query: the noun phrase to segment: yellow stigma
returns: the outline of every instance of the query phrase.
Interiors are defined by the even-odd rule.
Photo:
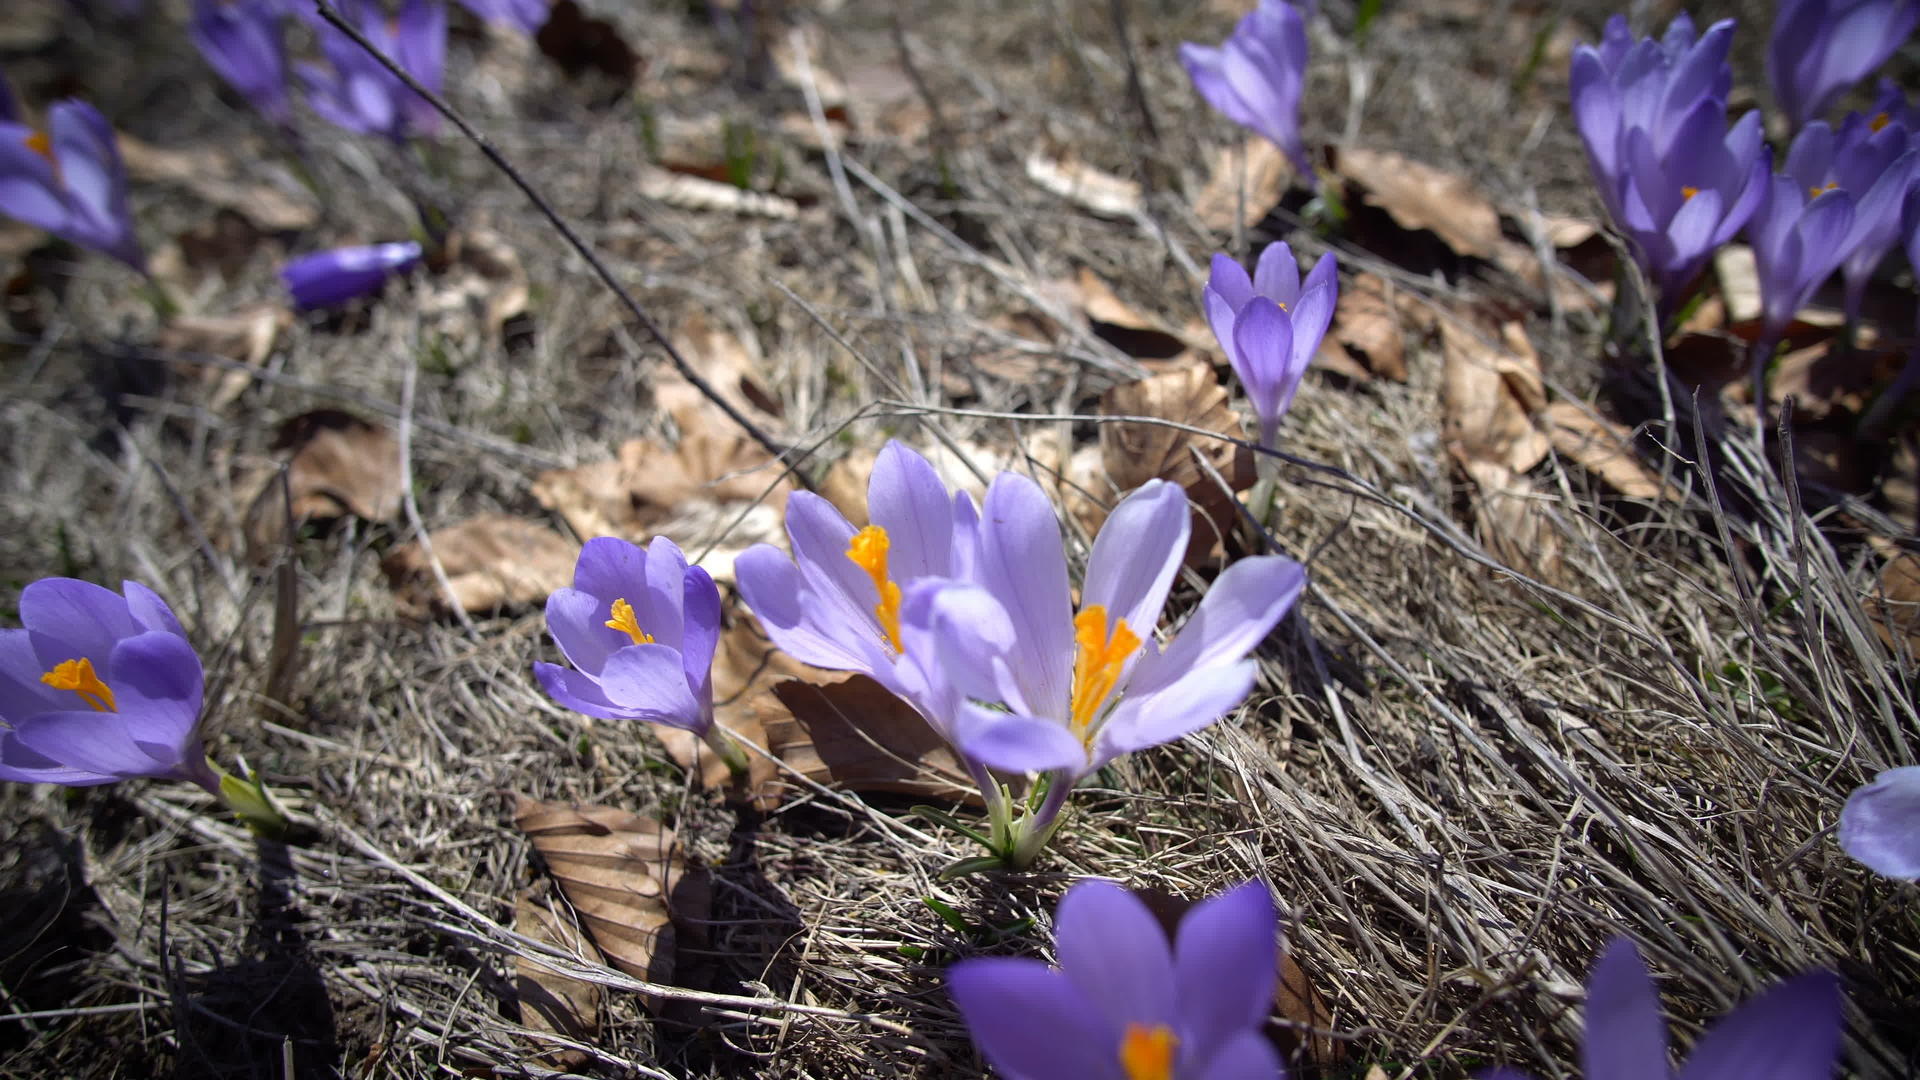
[[[632,606],[626,599],[620,598],[613,601],[610,613],[612,617],[603,624],[611,629],[627,634],[634,645],[654,643],[655,638],[639,626]]]
[[[1124,619],[1116,619],[1109,633],[1106,609],[1100,604],[1083,609],[1075,618],[1077,652],[1074,673],[1071,707],[1071,728],[1084,742],[1091,738],[1091,725],[1115,687],[1126,662],[1142,643],[1142,639],[1127,626]]]
[[[1694,197],[1699,193],[1700,189],[1693,186],[1683,186],[1681,190],[1683,196],[1683,200],[1689,200]]]
[[[1128,1080],[1172,1080],[1174,1073],[1175,1053],[1180,1042],[1167,1025],[1144,1025],[1131,1022],[1126,1029],[1119,1052],[1119,1059]]]
[[[39,154],[50,161],[53,160],[51,139],[46,133],[39,131],[31,131],[25,138],[24,143],[29,149]]]
[[[42,675],[41,682],[57,690],[74,691],[96,712],[117,712],[113,692],[96,674],[89,659],[82,657],[63,661]]]
[[[1887,112],[1879,112],[1869,122],[1870,130],[1877,133],[1881,130],[1889,123],[1891,118]]]
[[[1828,183],[1810,188],[1809,191],[1810,198],[1816,198],[1825,193],[1837,187],[1837,182],[1829,181]]]
[[[898,585],[890,581],[888,576],[889,538],[885,528],[875,525],[870,525],[854,534],[847,553],[848,558],[868,574],[881,597],[873,611],[896,652],[903,652],[900,631],[900,611],[902,592]]]

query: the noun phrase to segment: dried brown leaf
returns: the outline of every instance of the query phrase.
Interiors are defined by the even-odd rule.
[[[1875,631],[1889,647],[1897,652],[1904,649],[1909,660],[1920,656],[1920,556],[1891,540],[1877,536],[1869,536],[1869,544],[1884,561],[1880,569],[1873,594],[1866,599],[1864,607],[1874,621]]]
[[[1209,229],[1223,233],[1251,226],[1261,220],[1283,197],[1294,176],[1292,164],[1273,143],[1263,137],[1249,136],[1240,147],[1226,147],[1216,152],[1207,183],[1193,203],[1194,215]]]
[[[557,0],[535,37],[539,50],[572,79],[591,78],[596,84],[596,102],[609,104],[625,96],[631,89],[640,71],[640,59],[611,22],[586,15],[575,0]]]
[[[174,317],[161,329],[158,340],[161,349],[173,352],[199,353],[222,357],[257,369],[264,364],[279,336],[292,322],[291,313],[279,304],[253,304],[226,316],[188,315]],[[190,365],[195,376],[211,387],[206,407],[217,412],[234,402],[253,382],[250,372],[203,365]]]
[[[1433,232],[1458,255],[1489,260],[1495,256],[1502,236],[1498,212],[1480,191],[1465,178],[1391,152],[1342,147],[1336,158],[1336,172],[1359,188],[1366,203],[1384,209],[1401,228],[1411,231],[1426,230]]]
[[[909,705],[866,676],[856,675],[836,683],[820,684],[791,679],[775,685],[772,692],[785,708],[766,719],[769,744],[783,761],[810,779],[855,791],[903,794],[939,801],[981,805],[980,796],[945,740]]]
[[[1559,401],[1551,404],[1541,414],[1555,453],[1574,461],[1627,498],[1680,500],[1680,492],[1670,484],[1666,484],[1632,452],[1630,432],[1624,427],[1593,415],[1573,402]]]
[[[757,420],[782,418],[785,406],[760,377],[767,366],[762,358],[739,337],[725,329],[711,324],[705,315],[696,312],[686,318],[674,336],[683,355],[698,374],[731,405]],[[713,408],[705,396],[677,372],[667,371],[655,378],[653,388],[657,407],[676,416]],[[725,424],[731,422],[716,416],[713,422]]]
[[[1531,470],[1546,454],[1550,442],[1532,423],[1531,415],[1546,404],[1536,356],[1519,323],[1504,324],[1497,344],[1458,319],[1447,319],[1440,326],[1445,363],[1442,390],[1445,438],[1449,451],[1458,461],[1494,462],[1517,474]]]
[[[579,547],[544,524],[504,514],[485,514],[431,533],[432,553],[446,573],[453,601],[464,611],[474,614],[541,603],[551,592],[570,583]],[[451,614],[449,598],[434,575],[425,547],[417,540],[398,547],[382,560],[381,567],[395,593],[396,607],[409,618]]]
[[[321,409],[298,415],[281,424],[272,448],[286,453],[290,514],[296,526],[303,521],[331,519],[350,514],[369,521],[387,521],[399,513],[403,492],[398,442],[386,427],[369,423],[339,410]],[[282,504],[279,475],[271,472],[250,505],[245,526],[253,559],[262,561],[283,544],[288,507]]]
[[[489,230],[473,229],[451,234],[428,286],[419,292],[420,311],[432,318],[443,333],[470,338],[486,338],[497,333],[507,321],[526,312],[529,296],[529,280],[516,251],[502,236]]]
[[[1046,190],[1070,201],[1093,213],[1109,217],[1130,218],[1141,212],[1142,190],[1138,182],[1111,175],[1082,162],[1053,159],[1037,151],[1029,154],[1025,162],[1025,171],[1029,180]]]
[[[1253,455],[1233,443],[1196,436],[1184,430],[1158,425],[1108,422],[1100,427],[1103,458],[1107,473],[1119,490],[1130,490],[1154,478],[1168,479],[1185,489],[1193,509],[1193,532],[1187,555],[1189,561],[1201,560],[1233,530],[1238,509],[1234,493],[1251,487],[1254,481]],[[1114,387],[1103,396],[1099,410],[1103,416],[1144,416],[1177,422],[1224,435],[1238,435],[1242,422],[1228,404],[1228,394],[1209,367],[1193,366]],[[1193,459],[1197,451],[1228,484],[1226,490]]]
[[[1175,356],[1191,346],[1206,347],[1210,342],[1191,341],[1189,329],[1176,326],[1150,313],[1143,312],[1122,300],[1102,278],[1090,268],[1083,266],[1077,271],[1069,289],[1074,301],[1088,319],[1094,331],[1111,344],[1132,357],[1164,359]]]
[[[637,978],[666,984],[674,980],[676,937],[698,943],[709,915],[710,891],[704,875],[688,871],[671,832],[656,819],[605,806],[539,802],[516,795],[515,824],[529,838],[565,899],[578,915],[582,926],[613,966]]]
[[[520,1021],[524,1026],[584,1042],[597,1036],[601,990],[600,985],[563,975],[524,955],[516,958],[515,990]],[[569,917],[540,905],[526,892],[516,898],[514,928],[521,935],[573,954],[586,964],[603,964],[604,958]],[[556,1069],[575,1069],[585,1064],[589,1057],[578,1050],[564,1049],[545,1055],[545,1060]]]
[[[116,138],[130,177],[137,181],[168,184],[186,190],[212,206],[228,209],[246,218],[265,232],[299,231],[313,227],[319,220],[318,207],[309,194],[289,177],[284,186],[239,179],[232,158],[201,145],[190,151],[155,146],[121,132]]]
[[[1390,285],[1377,275],[1362,272],[1340,290],[1331,335],[1349,356],[1365,365],[1360,377],[1371,375],[1404,383],[1408,375],[1404,357],[1405,339]],[[1323,344],[1322,357],[1328,352]]]

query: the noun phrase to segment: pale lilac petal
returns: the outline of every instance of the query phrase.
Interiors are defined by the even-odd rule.
[[[1329,251],[1322,255],[1299,287],[1296,295],[1302,295],[1318,288],[1338,289],[1337,260],[1333,252]],[[1294,305],[1296,322],[1299,321],[1299,304]]]
[[[1269,1040],[1257,1030],[1239,1032],[1223,1043],[1208,1061],[1203,1072],[1199,1074],[1201,1080],[1283,1080],[1285,1074],[1278,1054]]]
[[[1082,610],[1098,605],[1106,609],[1110,631],[1117,619],[1122,619],[1142,639],[1152,637],[1173,580],[1187,551],[1192,519],[1182,487],[1156,478],[1139,488],[1120,503],[1101,528],[1089,558],[1081,604]]]
[[[1236,317],[1236,310],[1224,296],[1210,286],[1202,294],[1203,309],[1213,332],[1225,356],[1237,372],[1242,365],[1234,340],[1234,328]]]
[[[679,648],[688,685],[693,689],[695,698],[703,704],[710,699],[711,668],[721,631],[721,601],[717,586],[704,568],[692,566],[686,569],[683,576],[684,616],[682,639]]]
[[[1004,670],[1004,655],[1020,647],[1011,620],[998,600],[985,587],[939,579],[921,581],[907,591],[902,608],[902,628],[908,656],[925,658],[940,671],[944,680],[966,696],[982,700],[1000,700],[1011,688],[1001,685],[997,670]],[[1008,701],[1010,707],[1024,708],[1024,702]]]
[[[204,675],[197,654],[185,639],[167,631],[147,631],[117,642],[99,673],[114,693],[116,713],[133,737],[160,760],[180,760],[187,748],[194,744],[204,688]]]
[[[1044,772],[1054,770],[1068,770],[1078,776],[1089,768],[1087,751],[1080,741],[1059,722],[1043,718],[999,712],[968,704],[961,711],[954,724],[953,741],[962,753],[990,767],[1009,773]]]
[[[951,574],[953,530],[951,499],[937,472],[925,458],[903,444],[890,440],[876,459],[869,486],[869,519],[886,531],[889,539],[889,574],[896,583],[924,576],[947,576]]]
[[[1033,960],[995,957],[963,960],[948,970],[948,985],[982,1055],[1008,1080],[1123,1080],[1116,1052],[1121,1038],[1098,1014],[1080,990],[1064,974]]]
[[[90,786],[115,782],[123,778],[116,775],[72,768],[33,750],[21,743],[13,731],[0,729],[0,781],[30,783],[52,783],[70,786]]]
[[[1787,980],[1747,1002],[1715,1024],[1701,1037],[1680,1074],[1680,1080],[1830,1080],[1839,1053],[1842,1024],[1842,1001],[1838,979],[1829,972],[1816,972]],[[1588,1044],[1591,1053],[1594,1034],[1589,1021]]]
[[[1071,599],[1061,533],[1051,505],[1039,487],[1026,477],[1002,472],[990,486],[983,511],[979,577],[1008,613],[1022,647],[1011,659],[1023,700],[1042,714],[1065,714],[1071,683],[1071,662],[1074,646]]]
[[[1123,1031],[1130,1024],[1175,1027],[1177,999],[1173,956],[1165,932],[1143,902],[1126,890],[1109,882],[1089,880],[1074,885],[1061,900],[1055,916],[1056,953],[1061,969],[1114,1028]]]
[[[1258,1030],[1271,1010],[1276,976],[1276,911],[1265,884],[1255,880],[1203,902],[1189,911],[1179,923],[1174,952],[1174,997],[1179,1003],[1182,1037],[1202,1047],[1223,1043],[1237,1031]]]
[[[664,536],[656,536],[646,549],[643,593],[629,598],[635,609],[636,619],[643,631],[654,638],[655,643],[676,650],[681,649],[685,619],[684,606],[687,587],[688,562],[678,546]]]
[[[1582,1064],[1586,1080],[1645,1080],[1672,1076],[1667,1054],[1666,1025],[1661,1018],[1656,988],[1633,941],[1623,937],[1614,940],[1592,970],[1588,982]]]
[[[623,649],[609,657],[598,681],[609,702],[633,712],[639,718],[695,730],[704,726],[707,714],[692,696],[679,652],[661,645],[643,644]]]
[[[563,706],[576,712],[602,719],[635,719],[631,710],[613,703],[593,678],[571,668],[544,662],[534,662],[534,674],[548,694]]]
[[[1129,684],[1130,694],[1155,692],[1191,671],[1233,662],[1253,651],[1291,607],[1303,589],[1306,579],[1305,568],[1284,556],[1257,556],[1236,561],[1216,579],[1194,612],[1161,655],[1142,661]]]
[[[121,595],[100,585],[71,578],[47,578],[32,582],[21,592],[18,607],[21,624],[33,633],[36,653],[45,671],[66,660],[85,657],[98,668],[118,640],[142,632]]]
[[[1299,267],[1290,246],[1283,241],[1268,245],[1259,257],[1254,277],[1254,292],[1290,309],[1301,291]]]
[[[1145,695],[1128,693],[1095,736],[1093,768],[1126,753],[1166,743],[1207,727],[1244,701],[1255,683],[1257,664],[1249,660],[1233,664],[1191,671],[1156,693]]]
[[[185,631],[170,607],[156,592],[136,581],[124,580],[122,584],[122,592],[130,617],[143,629],[165,631],[186,638]]]
[[[1263,420],[1277,418],[1280,412],[1279,401],[1286,389],[1287,370],[1292,351],[1293,331],[1290,317],[1271,301],[1257,296],[1238,313],[1234,327],[1235,349],[1240,361],[1235,368],[1256,412]]]
[[[102,713],[83,710],[42,714],[22,721],[12,733],[12,737],[28,749],[67,768],[81,772],[123,779],[136,777],[166,775],[178,765],[178,759],[159,761],[137,742],[126,725],[104,718]]]
[[[1874,781],[1857,789],[1848,799],[1841,813],[1838,839],[1848,854],[1874,871],[1892,878],[1920,879],[1920,766],[1908,766],[1880,772]]]
[[[1223,253],[1215,253],[1210,263],[1210,275],[1206,286],[1225,301],[1230,311],[1237,311],[1256,295],[1255,287],[1246,270],[1234,259]]]
[[[797,492],[788,499],[786,522],[795,560],[816,598],[838,609],[833,623],[864,624],[870,627],[869,634],[877,640],[883,632],[873,612],[881,597],[869,575],[848,556],[851,541],[857,530],[827,500],[807,492]]]
[[[737,584],[742,596],[773,643],[803,663],[832,670],[868,671],[864,655],[854,643],[855,635],[869,633],[864,626],[823,621],[840,616],[843,606],[816,602],[799,570],[791,559],[772,545],[760,544],[737,556],[734,567]],[[824,632],[822,626],[832,626],[833,633]]]
[[[42,682],[41,677],[50,669],[40,659],[34,647],[32,632],[22,629],[0,630],[0,726],[22,717],[45,711],[66,711],[77,702],[71,692],[55,690]]]
[[[605,625],[611,617],[610,605],[589,592],[563,587],[550,594],[545,606],[545,617],[549,633],[569,663],[590,676],[597,676],[612,653],[633,643],[628,635]]]
[[[1282,392],[1276,404],[1278,412],[1282,414],[1289,410],[1306,371],[1316,356],[1337,305],[1337,286],[1315,285],[1303,289],[1291,313],[1291,339],[1288,365],[1283,380]]]

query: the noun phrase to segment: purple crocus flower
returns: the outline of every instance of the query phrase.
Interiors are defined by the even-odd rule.
[[[1633,39],[1622,15],[1609,19],[1600,46],[1582,45],[1574,53],[1570,78],[1572,105],[1594,180],[1613,223],[1630,239],[1634,253],[1658,289],[1663,310],[1670,311],[1716,249],[1731,239],[1754,213],[1764,195],[1772,157],[1763,142],[1759,113],[1750,111],[1729,129],[1724,115],[1732,75],[1726,60],[1734,21],[1718,21],[1696,42],[1692,22],[1684,13],[1675,17],[1661,41]]]
[[[1776,99],[1797,131],[1819,116],[1839,94],[1881,65],[1920,24],[1920,3],[1915,0],[1782,0],[1777,11],[1767,57],[1767,68]]]
[[[1828,1080],[1840,1047],[1842,1001],[1836,976],[1819,970],[1784,981],[1735,1009],[1701,1035],[1680,1074],[1685,1080],[1748,1080],[1762,1076],[1775,1080]],[[1585,1080],[1671,1080],[1675,1075],[1668,1057],[1666,1026],[1661,1018],[1656,988],[1634,943],[1617,937],[1596,964],[1589,979],[1582,1061]],[[1481,1080],[1524,1080],[1525,1074],[1514,1070],[1497,1070]]]
[[[704,568],[689,565],[680,549],[670,539],[656,536],[645,550],[618,538],[600,537],[586,542],[577,561],[573,585],[550,595],[545,614],[550,632],[571,666],[537,662],[533,670],[546,691],[564,706],[594,717],[655,722],[709,736],[714,727],[710,670],[720,631],[721,610],[718,589]]]
[[[1856,113],[1848,115],[1837,132],[1820,120],[1808,125],[1793,142],[1784,170],[1809,196],[1834,190],[1844,191],[1852,198],[1853,210],[1849,228],[1837,244],[1841,270],[1846,284],[1846,313],[1849,321],[1857,321],[1866,286],[1881,260],[1901,237],[1902,206],[1920,170],[1920,149],[1916,149],[1911,131],[1898,121],[1881,122]],[[1751,226],[1758,231],[1762,218],[1769,218],[1777,211],[1765,205]],[[1769,283],[1763,274],[1763,288]]]
[[[461,0],[464,6],[483,20],[514,27],[528,34],[533,34],[543,26],[550,16],[549,0]]]
[[[1757,379],[1793,316],[1848,255],[1844,244],[1856,219],[1854,194],[1838,188],[1805,187],[1791,174],[1772,176],[1768,195],[1749,225],[1749,238],[1753,250],[1762,298],[1762,326],[1754,348]],[[1817,133],[1823,125],[1808,128]]]
[[[1055,917],[1057,969],[1035,959],[994,957],[963,960],[948,970],[949,989],[983,1056],[1008,1080],[1278,1080],[1285,1075],[1278,1057],[1262,1030],[1270,1011],[1276,978],[1276,914],[1265,884],[1254,880],[1199,904],[1183,917],[1172,943],[1143,902],[1117,885],[1088,879],[1077,884],[1062,898]]]
[[[1179,53],[1197,91],[1214,108],[1234,122],[1270,140],[1285,153],[1308,188],[1317,187],[1317,178],[1299,129],[1299,111],[1308,53],[1303,12],[1285,0],[1261,0],[1257,8],[1243,17],[1223,45],[1216,47],[1183,42]],[[1308,0],[1305,15],[1311,16],[1315,5]]]
[[[1839,829],[1839,841],[1848,854],[1878,873],[1892,878],[1920,879],[1920,766],[1908,766],[1880,772],[1874,781],[1857,789],[1848,799],[1842,811]]]
[[[48,132],[41,132],[19,123],[0,122],[0,210],[23,222],[118,259],[139,270],[144,270],[144,257],[135,233],[127,193],[127,177],[110,124],[90,105],[77,101],[62,101],[48,109]]]
[[[296,258],[283,266],[280,276],[300,309],[307,310],[336,306],[352,299],[376,292],[392,276],[408,272],[422,257],[421,244],[409,241],[337,248]]]
[[[329,65],[302,64],[298,71],[310,105],[325,119],[348,130],[366,134],[381,134],[400,142],[413,135],[429,135],[438,130],[439,116],[434,107],[399,80],[375,57],[318,15],[310,18]],[[374,0],[343,0],[335,5],[371,43],[429,90],[439,92],[444,70],[447,21],[445,8],[436,0],[406,0],[397,18],[389,18]]]
[[[918,581],[969,576],[977,511],[965,492],[950,492],[927,459],[897,441],[890,441],[878,456],[870,480],[868,498],[870,525],[857,530],[828,500],[800,491],[789,497],[785,521],[794,557],[762,543],[737,558],[735,571],[741,593],[774,643],[797,659],[819,668],[863,673],[917,706],[942,734],[949,734],[946,714],[927,707],[926,676],[920,664],[908,661],[902,619],[906,596]]]
[[[1214,332],[1247,393],[1258,419],[1260,445],[1273,449],[1280,419],[1287,411],[1305,373],[1319,347],[1336,305],[1338,284],[1335,257],[1331,252],[1323,255],[1303,283],[1291,248],[1283,242],[1269,245],[1261,255],[1252,279],[1236,261],[1221,253],[1213,257],[1210,276],[1203,293],[1203,307]]]
[[[287,85],[287,65],[282,32],[283,14],[277,0],[197,0],[188,33],[207,62],[230,85],[272,121],[284,125],[291,120],[291,105]]]
[[[19,596],[20,629],[0,630],[0,780],[86,786],[143,776],[185,779],[219,794],[219,778],[205,756],[198,729],[205,681],[200,661],[171,609],[155,592],[133,581],[124,582],[121,594],[75,578],[47,578],[29,584]]]

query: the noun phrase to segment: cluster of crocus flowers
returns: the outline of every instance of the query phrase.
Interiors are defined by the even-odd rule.
[[[1027,958],[977,958],[960,961],[948,973],[950,991],[982,1055],[1008,1080],[1276,1080],[1283,1075],[1279,1058],[1263,1031],[1276,983],[1276,912],[1264,882],[1252,881],[1194,906],[1180,922],[1172,941],[1142,900],[1116,885],[1091,879],[1074,885],[1061,900],[1054,922],[1058,968]]]
[[[280,276],[298,308],[308,310],[332,307],[376,292],[392,277],[409,272],[422,258],[421,244],[409,241],[331,249],[292,259],[281,268]]]
[[[1790,978],[1733,1010],[1702,1034],[1680,1074],[1686,1080],[1750,1080],[1761,1075],[1774,1080],[1829,1080],[1838,1054],[1843,1017],[1838,980],[1829,972],[1817,971]],[[1612,942],[1589,975],[1582,1057],[1584,1080],[1671,1080],[1676,1075],[1669,1060],[1666,1026],[1661,1018],[1658,994],[1641,954],[1631,941],[1621,937]],[[1485,1075],[1482,1080],[1528,1080],[1524,1073],[1503,1069]]]
[[[1776,101],[1797,131],[1818,118],[1841,93],[1877,68],[1894,53],[1920,23],[1920,0],[1782,0],[1778,7],[1767,51],[1767,68]]]
[[[1874,780],[1853,792],[1842,810],[1838,839],[1848,854],[1875,872],[1891,878],[1920,879],[1920,766],[1909,766],[1882,771]]]
[[[1203,291],[1202,305],[1213,331],[1248,396],[1256,414],[1260,446],[1275,447],[1278,427],[1319,347],[1337,305],[1338,281],[1334,254],[1323,255],[1303,282],[1290,245],[1283,242],[1269,245],[1262,253],[1251,278],[1238,262],[1221,253],[1213,257],[1209,279]]]
[[[1119,503],[1095,540],[1078,606],[1074,602],[1060,526],[1044,493],[1030,478],[1007,472],[995,478],[979,511],[964,493],[950,493],[924,458],[894,442],[877,462],[869,492],[871,525],[858,530],[824,499],[796,493],[787,510],[792,558],[765,544],[742,554],[735,567],[742,594],[776,645],[815,667],[866,673],[909,702],[952,744],[982,789],[988,808],[990,861],[1017,867],[1029,864],[1052,834],[1074,782],[1123,754],[1179,738],[1212,723],[1246,697],[1255,681],[1254,663],[1246,658],[1287,611],[1305,581],[1302,567],[1277,555],[1242,559],[1219,577],[1183,631],[1161,648],[1154,635],[1192,529],[1184,492],[1165,481],[1151,481]],[[993,772],[1032,779],[1022,801]]]
[[[439,115],[432,105],[400,81],[381,61],[317,14],[309,18],[327,61],[325,65],[305,63],[297,68],[311,107],[323,118],[347,130],[363,134],[384,135],[399,143],[415,135],[430,135],[438,130]],[[447,14],[439,0],[406,0],[395,17],[389,17],[375,0],[340,0],[334,6],[375,47],[426,88],[437,93],[441,87],[445,62]]]
[[[1183,42],[1179,54],[1197,91],[1212,107],[1232,121],[1271,141],[1285,153],[1308,188],[1317,186],[1317,177],[1300,131],[1299,113],[1308,56],[1304,13],[1287,0],[1261,0],[1257,8],[1243,17],[1220,47]],[[1305,15],[1311,16],[1314,5],[1309,1]]]
[[[144,270],[144,254],[135,232],[128,196],[127,175],[110,125],[90,104],[69,100],[55,103],[47,110],[47,127],[43,132],[14,119],[0,120],[0,212],[81,246],[107,254],[139,270]]]
[[[281,0],[196,0],[188,34],[206,61],[231,86],[272,122],[285,125],[293,118],[288,86],[288,66],[284,42],[285,13]]]
[[[1749,112],[1728,129],[1725,111],[1732,78],[1727,59],[1734,21],[1718,21],[1696,40],[1692,22],[1684,13],[1675,17],[1663,38],[1634,41],[1622,16],[1610,18],[1599,46],[1583,45],[1575,50],[1570,77],[1573,112],[1595,182],[1612,222],[1627,236],[1635,256],[1657,289],[1662,313],[1671,313],[1714,251],[1732,239],[1755,213],[1766,194],[1771,155],[1764,145],[1759,112]]]
[[[663,724],[698,734],[737,771],[745,769],[741,749],[715,724],[710,671],[720,634],[721,610],[718,588],[706,570],[691,564],[669,538],[655,537],[645,550],[617,537],[599,537],[584,545],[576,564],[573,586],[553,592],[546,605],[547,627],[569,664],[535,663],[534,674],[549,694],[562,705],[592,717]]]

